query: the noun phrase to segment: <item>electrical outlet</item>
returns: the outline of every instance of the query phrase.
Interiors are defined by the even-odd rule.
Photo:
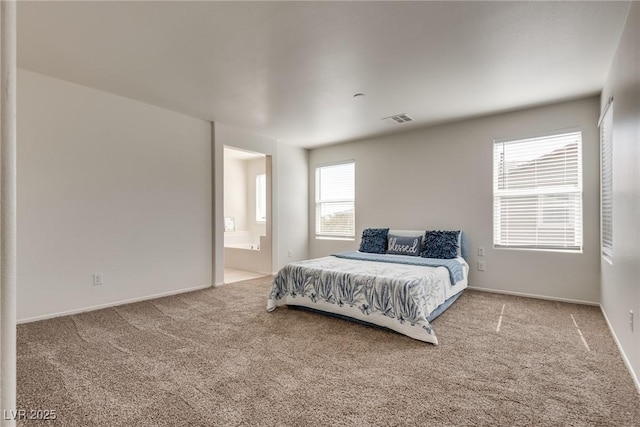
[[[93,285],[102,285],[103,283],[103,274],[101,273],[93,273]]]
[[[629,310],[629,322],[630,328],[633,333],[634,330],[634,312],[631,310]]]
[[[292,256],[292,251],[290,250],[288,250],[288,257],[291,258]]]
[[[477,266],[478,271],[485,271],[486,265],[484,261],[478,261]]]
[[[483,257],[485,255],[485,251],[484,247],[478,247],[478,255],[479,257]]]

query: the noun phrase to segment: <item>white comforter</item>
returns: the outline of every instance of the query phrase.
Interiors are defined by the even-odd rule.
[[[363,260],[344,259],[331,256],[288,264],[281,269],[274,281],[267,303],[267,310],[271,311],[282,305],[297,305],[346,316],[389,328],[416,339],[435,344],[439,341],[427,319],[431,312],[451,297],[464,289],[467,285],[468,264],[461,258],[457,258],[463,267],[464,278],[452,285],[449,270],[445,267],[436,267],[417,265],[410,265]]]

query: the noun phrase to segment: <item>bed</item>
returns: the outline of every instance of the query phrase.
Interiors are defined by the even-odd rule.
[[[467,286],[469,267],[458,248],[459,257],[442,259],[384,253],[372,253],[357,251],[339,253],[326,257],[291,263],[283,267],[276,276],[268,296],[267,307],[268,312],[282,305],[299,306],[384,327],[418,340],[438,345],[438,339],[430,323],[453,303]]]

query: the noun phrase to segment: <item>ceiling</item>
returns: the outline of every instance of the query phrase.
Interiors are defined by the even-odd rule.
[[[243,128],[296,146],[311,147],[574,98],[600,93],[613,58],[630,3],[624,2],[172,2],[18,2],[18,63],[20,67],[205,119]],[[412,116],[413,122],[392,125],[380,118],[402,113]],[[367,96],[353,98],[359,91]]]

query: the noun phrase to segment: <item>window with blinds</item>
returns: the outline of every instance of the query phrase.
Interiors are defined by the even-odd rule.
[[[494,141],[494,163],[493,181],[494,203],[494,246],[500,248],[544,249],[570,251],[582,251],[582,183],[581,132],[570,132],[548,136],[515,140]]]
[[[350,162],[320,167],[316,168],[316,236],[321,237],[351,238],[355,237],[355,162]]]
[[[612,231],[613,221],[612,213],[613,209],[613,147],[612,143],[613,125],[613,106],[611,102],[607,108],[600,124],[601,154],[601,246],[603,255],[611,259],[613,256],[613,235]]]

